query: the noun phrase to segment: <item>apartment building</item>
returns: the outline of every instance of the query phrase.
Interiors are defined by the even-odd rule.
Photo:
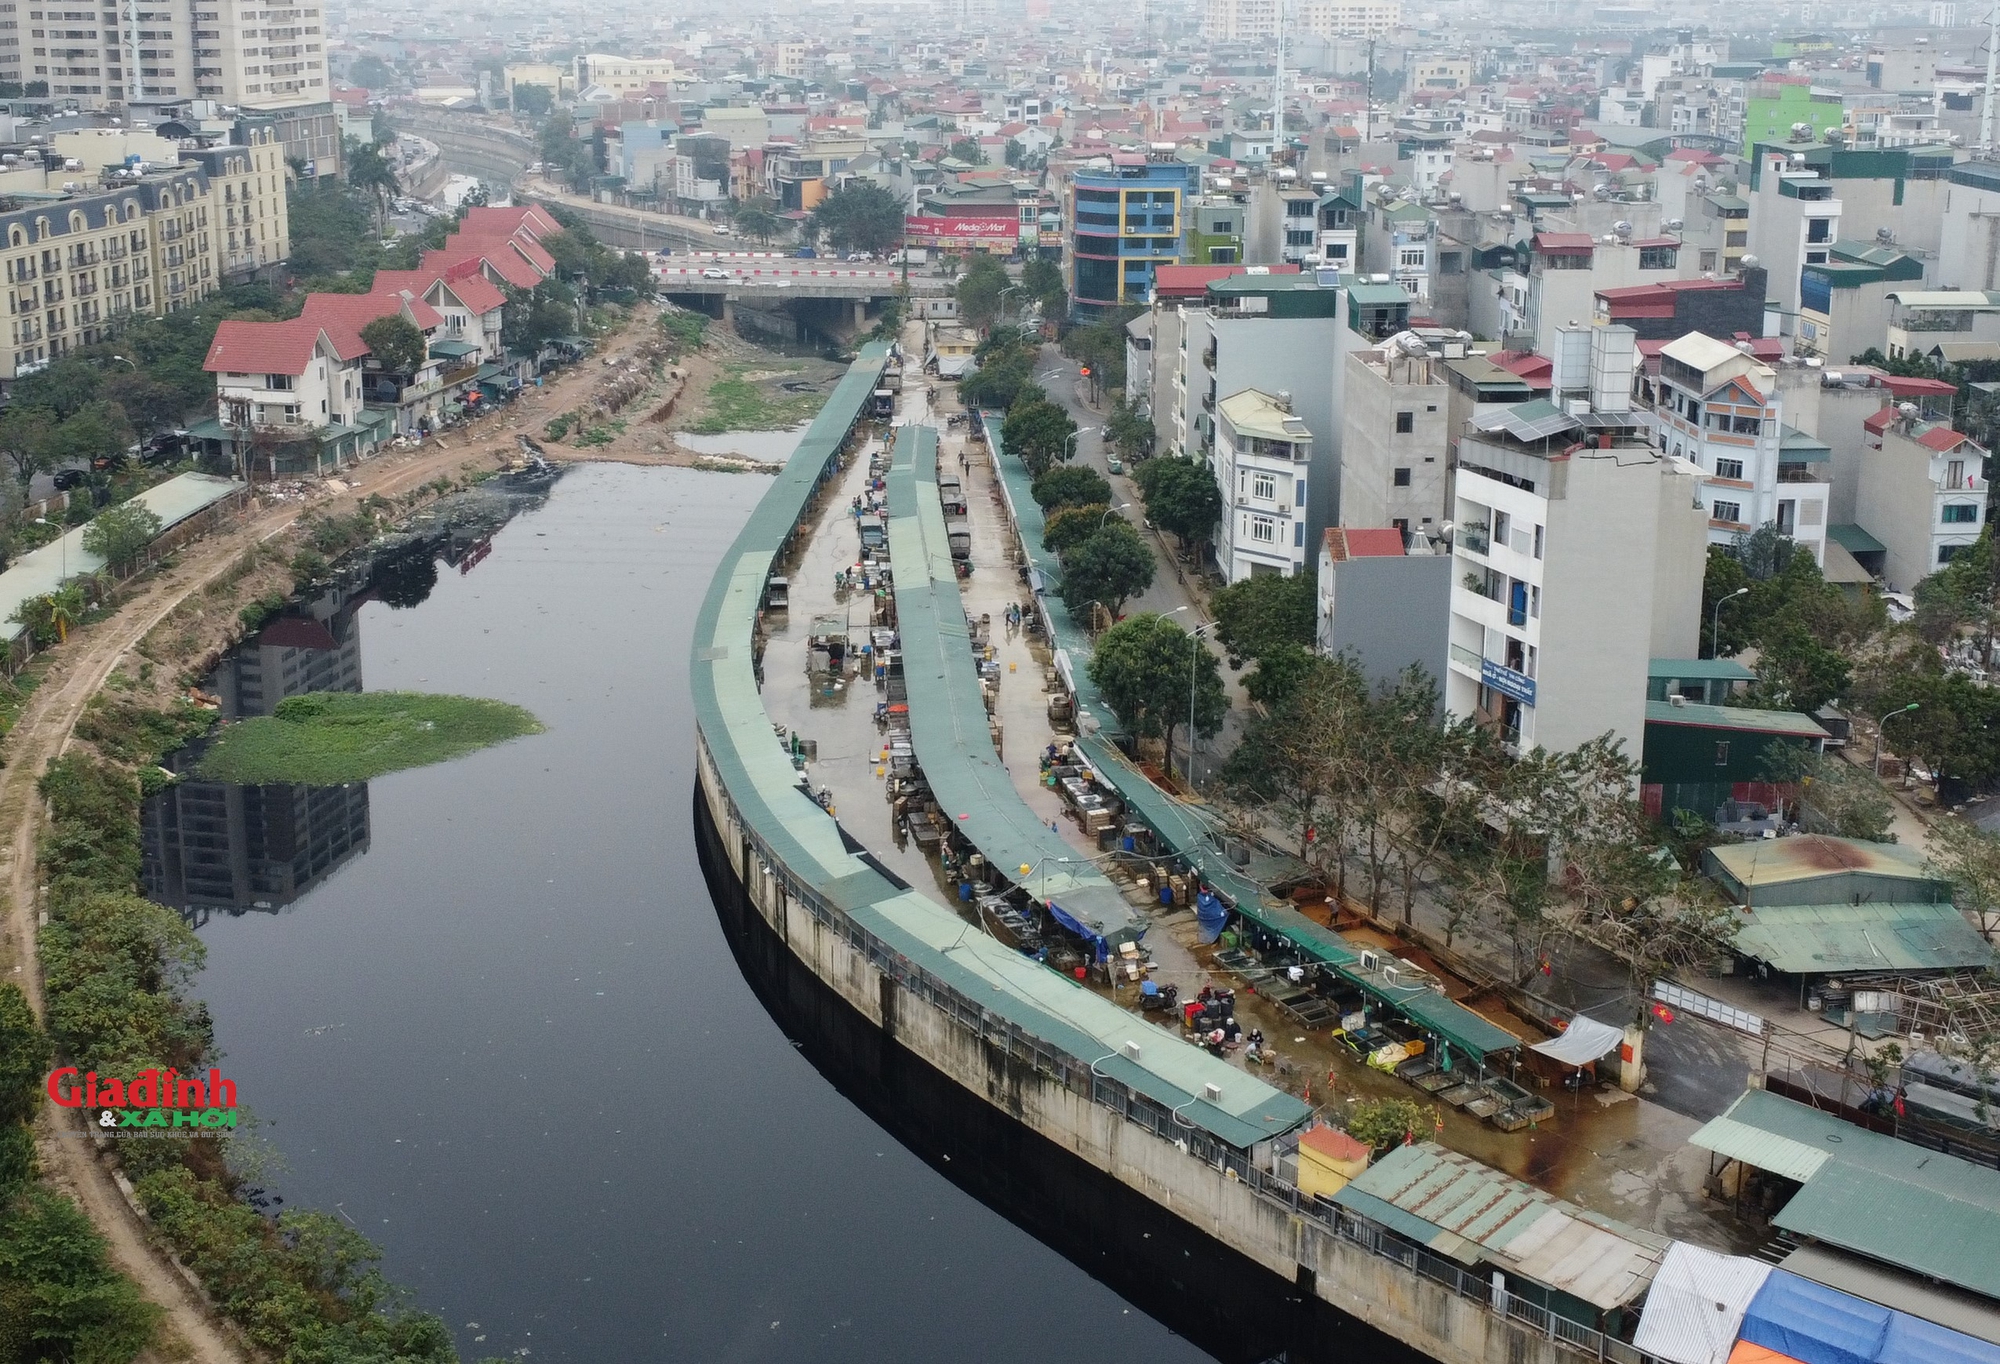
[[[223,321],[203,365],[217,377],[218,424],[243,448],[234,451],[240,460],[253,460],[258,453],[252,432],[274,433],[264,444],[271,460],[277,460],[279,439],[293,440],[320,429],[357,430],[363,425],[367,347],[356,332],[342,324],[301,318],[280,322]],[[246,473],[275,476],[282,471],[274,463],[267,471],[248,466]]]
[[[1830,492],[1827,470],[1831,455],[1827,445],[1783,423],[1784,397],[1774,371],[1741,348],[1695,332],[1669,344],[1660,353],[1660,370],[1649,396],[1657,419],[1659,448],[1676,458],[1685,458],[1700,470],[1698,495],[1709,519],[1709,542],[1723,546],[1767,523],[1795,540],[1823,564]]]
[[[1316,586],[1315,650],[1326,658],[1346,657],[1358,667],[1372,689],[1393,685],[1406,668],[1417,666],[1442,687],[1447,674],[1447,645],[1450,623],[1450,577],[1455,558],[1423,536],[1409,542],[1398,528],[1329,527],[1322,537]]]
[[[1879,572],[1891,590],[1907,592],[1979,537],[1986,519],[1989,484],[1985,474],[1986,450],[1945,422],[1926,420],[1914,403],[1881,409],[1863,425],[1872,438],[1872,447],[1864,453],[1856,502],[1858,524],[1884,548]]]
[[[51,97],[95,108],[161,98],[204,98],[253,109],[326,101],[330,96],[322,10],[317,4],[272,6],[247,0],[200,0],[185,9],[91,8],[66,0],[68,8],[24,4],[5,13],[21,16],[0,38],[0,80],[47,81]]]
[[[1343,521],[1358,527],[1391,526],[1407,534],[1421,533],[1447,520],[1450,395],[1444,362],[1466,358],[1469,346],[1458,333],[1423,329],[1403,332],[1373,348],[1351,351],[1347,356],[1342,426],[1340,507]]]
[[[0,270],[4,270],[9,305],[8,342],[0,351],[0,385],[38,369],[73,349],[109,339],[120,321],[131,314],[161,314],[189,306],[219,289],[222,277],[210,184],[199,167],[188,167],[107,191],[0,214]]]
[[[1312,432],[1292,410],[1291,396],[1248,389],[1220,400],[1216,408],[1213,468],[1222,495],[1224,511],[1216,548],[1218,562],[1230,583],[1265,574],[1291,576],[1302,571],[1305,562],[1307,489],[1312,460]]]
[[[1770,272],[1769,297],[1785,313],[1795,313],[1800,305],[1801,272],[1808,265],[1826,265],[1841,234],[1842,205],[1831,182],[1816,165],[1794,164],[1784,151],[1760,146],[1755,159],[1748,221],[1749,249]]]
[[[1070,291],[1074,306],[1085,313],[1150,300],[1156,268],[1184,262],[1189,224],[1186,206],[1198,187],[1198,169],[1177,159],[1170,144],[1151,152],[1114,152],[1109,170],[1079,169],[1072,174],[1065,217],[1069,238]]]
[[[1453,715],[1494,726],[1512,746],[1566,751],[1607,732],[1635,754],[1642,749],[1649,659],[1694,656],[1700,629],[1701,586],[1706,557],[1706,514],[1694,505],[1695,470],[1651,445],[1629,403],[1631,333],[1590,354],[1591,390],[1557,405],[1538,399],[1477,418],[1458,442],[1446,703]]]
[[[1295,16],[1294,26],[1305,33],[1322,38],[1333,38],[1359,36],[1386,37],[1402,25],[1401,0],[1298,0],[1287,9]]]
[[[670,84],[676,79],[677,69],[671,57],[639,58],[599,53],[580,55],[574,59],[575,82],[578,92],[598,90],[621,96],[644,93],[651,85]]]
[[[1278,20],[1278,0],[1204,0],[1201,28],[1202,38],[1217,42],[1269,38],[1276,35]]]
[[[1344,352],[1365,342],[1349,333],[1342,320],[1342,290],[1315,275],[1274,273],[1252,266],[1241,273],[1208,281],[1201,307],[1184,306],[1179,310],[1178,348],[1169,355],[1154,351],[1156,374],[1164,370],[1169,397],[1164,411],[1156,400],[1153,418],[1162,449],[1174,448],[1212,464],[1216,447],[1216,410],[1224,399],[1252,388],[1271,395],[1288,394],[1293,415],[1303,421],[1312,438],[1304,543],[1315,545],[1322,530],[1338,522],[1340,390],[1344,383]]]
[[[1922,280],[1925,266],[1916,258],[1885,245],[1835,241],[1824,263],[1808,265],[1800,271],[1799,310],[1792,349],[1796,355],[1837,361],[1883,343],[1892,307],[1888,299]]]
[[[214,226],[219,267],[226,283],[242,282],[269,271],[289,258],[289,235],[284,148],[274,129],[266,125],[245,126],[243,144],[217,146],[184,153],[183,161],[202,167],[208,181],[211,201],[220,215]]]

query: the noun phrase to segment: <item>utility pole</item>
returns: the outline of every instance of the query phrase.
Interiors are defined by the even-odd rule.
[[[1373,141],[1373,96],[1375,69],[1375,40],[1371,35],[1367,43],[1367,60],[1364,103],[1365,107],[1363,140],[1364,145]]]
[[[1283,0],[1275,0],[1277,52],[1273,94],[1273,138],[1272,161],[1274,165],[1282,148],[1286,134],[1284,118],[1285,34],[1285,13]]]
[[[1996,5],[1989,15],[1987,63],[1979,145],[1978,149],[1982,157],[1990,157],[1994,148],[1995,98],[1996,77],[2000,77],[2000,3]]]

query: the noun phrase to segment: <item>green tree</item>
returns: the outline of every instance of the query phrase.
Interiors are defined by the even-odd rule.
[[[356,85],[373,90],[388,89],[394,82],[394,74],[391,68],[374,54],[364,54],[353,63],[349,70],[349,78]]]
[[[352,188],[371,197],[377,225],[385,220],[390,203],[401,190],[394,164],[384,148],[355,138],[347,138],[345,145],[346,179]]]
[[[981,251],[970,257],[954,288],[961,318],[972,326],[983,327],[990,325],[999,314],[1003,291],[1010,286],[1003,264]]]
[[[1060,557],[1067,554],[1094,534],[1104,523],[1110,508],[1105,504],[1075,506],[1062,505],[1055,508],[1044,523],[1043,546]]]
[[[1148,459],[1133,474],[1145,501],[1149,520],[1178,538],[1184,551],[1208,542],[1221,518],[1224,505],[1214,477],[1204,465],[1189,459],[1177,457]]]
[[[1295,644],[1282,644],[1257,658],[1257,666],[1243,678],[1245,693],[1253,702],[1267,707],[1281,701],[1297,687],[1304,684],[1312,676],[1314,655],[1309,648]]]
[[[107,376],[102,389],[103,396],[121,407],[133,431],[148,433],[176,425],[187,410],[177,390],[145,373],[122,369]]]
[[[1090,370],[1089,377],[1093,390],[1123,390],[1126,384],[1125,357],[1127,336],[1126,325],[1143,310],[1133,305],[1109,311],[1099,322],[1072,330],[1062,339],[1062,352]]]
[[[1935,822],[1930,828],[1929,853],[1931,872],[1953,886],[1953,903],[1959,910],[1972,914],[1982,936],[1989,939],[2000,930],[2000,837],[1987,833],[1971,822],[1954,815]]]
[[[1060,507],[1096,506],[1102,509],[1111,503],[1112,492],[1109,483],[1093,469],[1076,465],[1063,465],[1048,469],[1031,483],[1031,496],[1044,511],[1051,514]]]
[[[114,572],[121,574],[137,563],[160,533],[162,526],[160,517],[136,498],[107,509],[91,521],[82,534],[82,546],[86,551],[103,557]]]
[[[1068,460],[1074,453],[1073,437],[1077,431],[1076,423],[1063,408],[1043,399],[1020,400],[1010,409],[1001,431],[1006,449],[1014,453],[1033,477],[1039,478],[1057,464]]]
[[[1861,840],[1890,841],[1893,804],[1880,783],[1872,775],[1838,758],[1816,753],[1803,744],[1783,743],[1768,749],[1762,762],[1763,775],[1769,782],[1798,788],[1801,824],[1812,831]]]
[[[106,376],[100,365],[79,356],[59,360],[41,370],[17,380],[10,394],[11,405],[46,409],[59,421],[69,418],[98,399]]]
[[[785,223],[769,200],[759,197],[740,205],[732,217],[737,230],[744,235],[766,244],[784,231]]]
[[[54,428],[49,437],[51,456],[57,466],[67,463],[85,463],[101,458],[124,454],[132,442],[132,433],[122,408],[110,401],[99,399],[79,409]]]
[[[1314,643],[1317,603],[1314,579],[1304,573],[1287,576],[1271,574],[1253,576],[1215,591],[1210,604],[1217,623],[1216,634],[1234,660],[1262,659],[1284,646],[1308,648]]]
[[[1060,319],[1067,314],[1067,291],[1060,267],[1055,262],[1037,257],[1026,262],[1022,269],[1021,282],[1023,292],[1040,304],[1044,319]]]
[[[1026,396],[1034,398],[1046,397],[1043,391],[1032,382],[1033,353],[1020,349],[1009,349],[981,361],[977,370],[959,382],[959,396],[966,407],[1005,411],[1011,409]]]
[[[39,1108],[44,1077],[51,1064],[52,1048],[38,1024],[21,987],[9,982],[0,984],[0,1126],[31,1123]]]
[[[1168,769],[1172,767],[1172,730],[1176,724],[1185,724],[1192,708],[1195,733],[1212,738],[1219,730],[1229,705],[1215,654],[1197,638],[1166,617],[1145,612],[1113,626],[1098,639],[1088,673],[1126,730],[1138,737],[1164,739]]]
[[[53,449],[50,439],[55,419],[46,409],[22,406],[17,402],[0,415],[0,451],[13,465],[24,493],[35,475],[53,468]]]
[[[531,83],[517,83],[513,88],[513,108],[518,115],[529,117],[541,117],[547,114],[554,102],[554,95],[547,86]]]
[[[160,1312],[110,1265],[103,1239],[73,1201],[47,1190],[31,1187],[0,1209],[0,1339],[22,1360],[126,1361],[137,1355],[150,1341]]]
[[[425,364],[428,357],[426,341],[421,329],[398,313],[376,318],[363,326],[359,335],[381,368],[388,372],[406,376],[415,374]]]
[[[1150,587],[1156,569],[1150,551],[1129,523],[1114,517],[1076,546],[1060,561],[1063,574],[1062,597],[1073,618],[1092,619],[1091,604],[1101,605],[1114,620],[1121,614],[1125,601]]]
[[[979,142],[976,138],[966,137],[958,139],[951,143],[947,150],[947,156],[975,166],[985,164],[985,158]]]
[[[1346,1129],[1350,1136],[1378,1152],[1398,1145],[1432,1139],[1441,1123],[1436,1108],[1410,1099],[1392,1097],[1365,1101],[1350,1106]]]
[[[1151,449],[1155,435],[1151,420],[1142,413],[1136,403],[1128,400],[1120,400],[1106,418],[1105,438],[1114,443],[1122,455],[1129,460]]]
[[[899,245],[904,237],[905,204],[897,195],[875,182],[857,179],[847,181],[825,197],[813,211],[812,227],[838,251],[889,252]]]

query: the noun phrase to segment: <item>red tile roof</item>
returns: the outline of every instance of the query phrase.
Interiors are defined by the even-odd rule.
[[[535,205],[506,207],[477,206],[467,210],[460,229],[469,234],[507,236],[524,229],[537,238],[562,230],[559,224],[543,209]]]
[[[410,320],[421,329],[428,330],[439,326],[443,320],[436,310],[419,298],[407,298],[401,293],[385,292],[367,295],[318,293],[308,295],[301,316],[325,326],[331,335],[343,325],[357,334],[368,324],[383,317],[402,314],[407,310]]]
[[[1863,428],[1872,434],[1881,435],[1899,416],[1897,409],[1894,405],[1886,405],[1862,421]]]
[[[1494,365],[1513,374],[1536,387],[1545,387],[1552,384],[1553,361],[1530,352],[1514,351],[1491,352],[1487,357]]]
[[[204,362],[204,371],[239,373],[281,373],[296,376],[305,373],[323,336],[339,359],[352,360],[368,353],[357,334],[342,326],[336,336],[318,322],[303,318],[277,322],[226,320],[220,324]]]
[[[1336,563],[1363,557],[1403,557],[1406,552],[1403,532],[1395,528],[1355,528],[1333,527],[1324,531],[1324,546],[1332,561]]]
[[[1338,1128],[1324,1126],[1311,1129],[1301,1135],[1299,1144],[1338,1162],[1366,1161],[1372,1153],[1372,1148]]]
[[[1536,251],[1559,253],[1591,252],[1594,248],[1594,238],[1586,233],[1554,233],[1540,232],[1533,237],[1533,246]]]

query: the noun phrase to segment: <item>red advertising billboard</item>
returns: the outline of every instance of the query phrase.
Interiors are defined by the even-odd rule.
[[[1000,212],[980,214],[958,213],[939,216],[906,216],[906,238],[913,245],[931,246],[943,250],[979,249],[1010,254],[1019,248],[1020,223],[1011,209]]]

